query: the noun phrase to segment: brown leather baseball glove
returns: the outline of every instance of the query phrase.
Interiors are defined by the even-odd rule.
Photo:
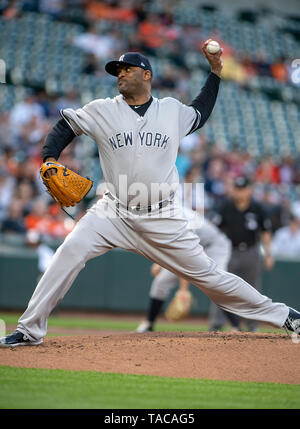
[[[167,320],[172,321],[172,322],[181,320],[185,318],[189,313],[191,308],[192,300],[192,294],[187,290],[181,290],[179,289],[172,300],[169,304],[165,312],[165,316]]]
[[[56,162],[48,161],[41,164],[40,172],[42,179],[50,194],[53,198],[60,206],[65,207],[73,206],[81,201],[91,188],[94,183],[89,179],[79,175],[66,167]],[[56,174],[46,177],[45,173],[51,169],[56,169]]]

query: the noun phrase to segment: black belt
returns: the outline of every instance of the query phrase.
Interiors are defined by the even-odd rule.
[[[252,244],[250,245],[244,242],[239,243],[238,245],[234,245],[233,248],[235,250],[237,250],[242,252],[250,249],[254,247],[257,247],[257,244]]]
[[[150,213],[155,210],[159,210],[167,205],[173,200],[174,194],[173,192],[170,196],[170,199],[163,200],[157,203],[155,203],[151,205],[145,206],[141,206],[140,203],[135,206],[132,206],[126,205],[122,203],[115,197],[109,192],[106,192],[105,195],[113,201],[116,201],[118,205],[122,207],[128,211],[137,214],[141,214]]]

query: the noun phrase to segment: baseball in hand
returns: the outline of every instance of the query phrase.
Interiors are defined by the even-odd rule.
[[[213,40],[209,42],[206,46],[207,51],[211,54],[215,54],[216,53],[220,50],[220,46],[218,42]]]

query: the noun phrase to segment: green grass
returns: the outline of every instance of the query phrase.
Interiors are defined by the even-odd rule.
[[[132,331],[135,330],[140,321],[140,319],[136,321],[120,320],[119,317],[115,320],[101,319],[99,316],[99,319],[86,318],[75,316],[62,317],[58,316],[50,316],[48,320],[48,326],[51,327],[67,328],[90,329],[95,329]],[[156,324],[156,330],[161,331],[203,331],[208,329],[208,325],[189,324],[164,322]],[[17,322],[20,315],[8,313],[0,313],[0,319],[4,320],[7,325],[17,325]]]
[[[48,320],[48,326],[51,327],[81,329],[109,330],[126,331],[134,331],[137,327],[141,319],[133,320],[120,320],[119,316],[116,320],[102,319],[99,315],[99,319],[79,317],[70,315],[66,317],[56,316],[50,316]],[[208,331],[208,324],[170,323],[166,321],[157,323],[155,327],[155,331],[166,332],[191,332]],[[16,326],[20,315],[9,313],[0,313],[0,319],[5,321],[6,325],[12,325]],[[280,331],[271,327],[264,327],[259,331],[266,332],[275,332],[280,333]]]
[[[299,408],[300,402],[300,385],[291,385],[272,383],[257,383],[226,381],[200,380],[180,378],[173,378],[150,376],[103,373],[86,371],[75,371],[17,368],[0,366],[0,409],[66,408],[131,409],[198,409],[217,408],[226,409],[230,408],[257,409]]]

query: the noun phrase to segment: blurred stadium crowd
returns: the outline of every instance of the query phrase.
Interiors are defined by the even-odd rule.
[[[58,118],[60,109],[68,107],[77,108],[93,99],[117,95],[114,78],[104,72],[104,63],[128,51],[140,51],[149,57],[154,70],[153,95],[158,97],[173,96],[188,104],[197,95],[208,73],[208,64],[201,52],[201,44],[209,37],[219,40],[224,50],[223,81],[215,109],[209,121],[203,129],[185,138],[181,144],[177,165],[181,181],[205,182],[205,208],[208,214],[213,213],[222,199],[230,194],[234,178],[240,175],[247,175],[255,181],[254,197],[263,202],[273,221],[274,232],[290,224],[291,216],[294,229],[300,240],[300,92],[292,62],[300,51],[300,19],[276,13],[266,8],[225,13],[214,6],[204,6],[198,2],[134,0],[95,1],[91,0],[0,0],[0,32],[1,36],[0,57],[6,64],[6,82],[0,89],[0,231],[4,234],[12,233],[23,234],[32,229],[46,236],[63,239],[75,223],[64,214],[46,193],[39,177],[41,150],[45,137]],[[102,179],[96,147],[86,136],[75,139],[61,155],[60,162],[100,183]],[[82,207],[72,212],[78,218],[97,196],[95,185]]]

